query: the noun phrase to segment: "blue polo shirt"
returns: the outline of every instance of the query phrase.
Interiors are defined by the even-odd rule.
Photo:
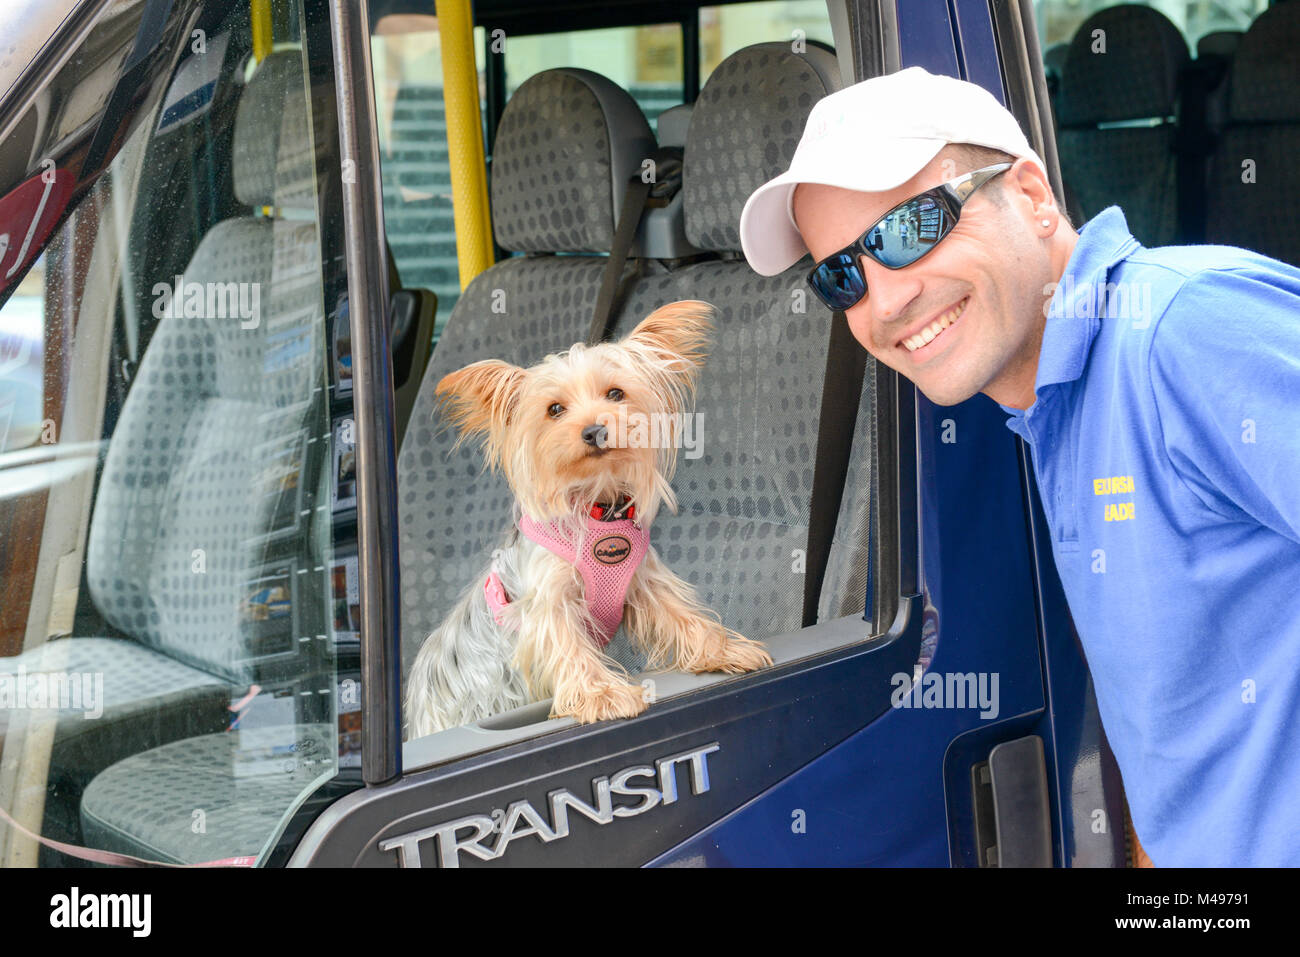
[[[1300,865],[1300,269],[1245,250],[1219,246],[1144,248],[1130,234],[1121,210],[1112,206],[1088,222],[1049,304],[1031,408],[1009,409],[1008,427],[1029,443],[1057,566],[1094,682],[1103,727],[1119,765],[1137,835],[1156,866]]]

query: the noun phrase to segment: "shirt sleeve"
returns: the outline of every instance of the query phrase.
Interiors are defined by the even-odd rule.
[[[1207,270],[1189,277],[1160,318],[1153,333],[1149,358],[1150,383],[1168,458],[1187,487],[1211,509],[1232,520],[1255,520],[1300,544],[1300,271],[1277,263],[1280,269]]]

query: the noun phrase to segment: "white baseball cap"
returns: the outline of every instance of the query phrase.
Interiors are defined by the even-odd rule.
[[[910,180],[948,143],[967,143],[999,150],[1016,157],[1028,157],[1045,171],[1047,166],[1030,146],[1014,117],[987,90],[976,84],[913,67],[866,80],[826,96],[814,105],[788,171],[757,188],[747,200],[740,218],[741,247],[752,269],[767,277],[784,271],[809,252],[796,226],[791,206],[794,189],[800,183],[817,183],[866,192],[888,191]]]

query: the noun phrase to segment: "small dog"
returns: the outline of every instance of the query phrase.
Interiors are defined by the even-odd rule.
[[[697,598],[692,587],[667,569],[649,543],[649,530],[661,505],[677,509],[671,485],[683,412],[693,394],[711,328],[712,306],[700,301],[682,301],[659,307],[619,343],[579,344],[526,370],[495,359],[476,362],[443,378],[435,390],[460,438],[481,437],[488,466],[501,469],[516,499],[516,528],[439,628],[426,639],[412,667],[404,706],[409,738],[468,723],[550,696],[552,716],[571,716],[584,723],[633,716],[647,708],[642,689],[602,650],[621,623],[645,651],[649,668],[746,673],[773,663],[762,645],[727,628]]]

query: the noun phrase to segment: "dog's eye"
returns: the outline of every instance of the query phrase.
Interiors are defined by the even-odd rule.
[[[557,418],[565,411],[564,406],[558,403],[552,403],[548,409],[548,415],[552,418]]]
[[[607,393],[607,398],[611,401],[618,402],[624,400],[624,394],[622,390],[618,388],[611,388]]]

